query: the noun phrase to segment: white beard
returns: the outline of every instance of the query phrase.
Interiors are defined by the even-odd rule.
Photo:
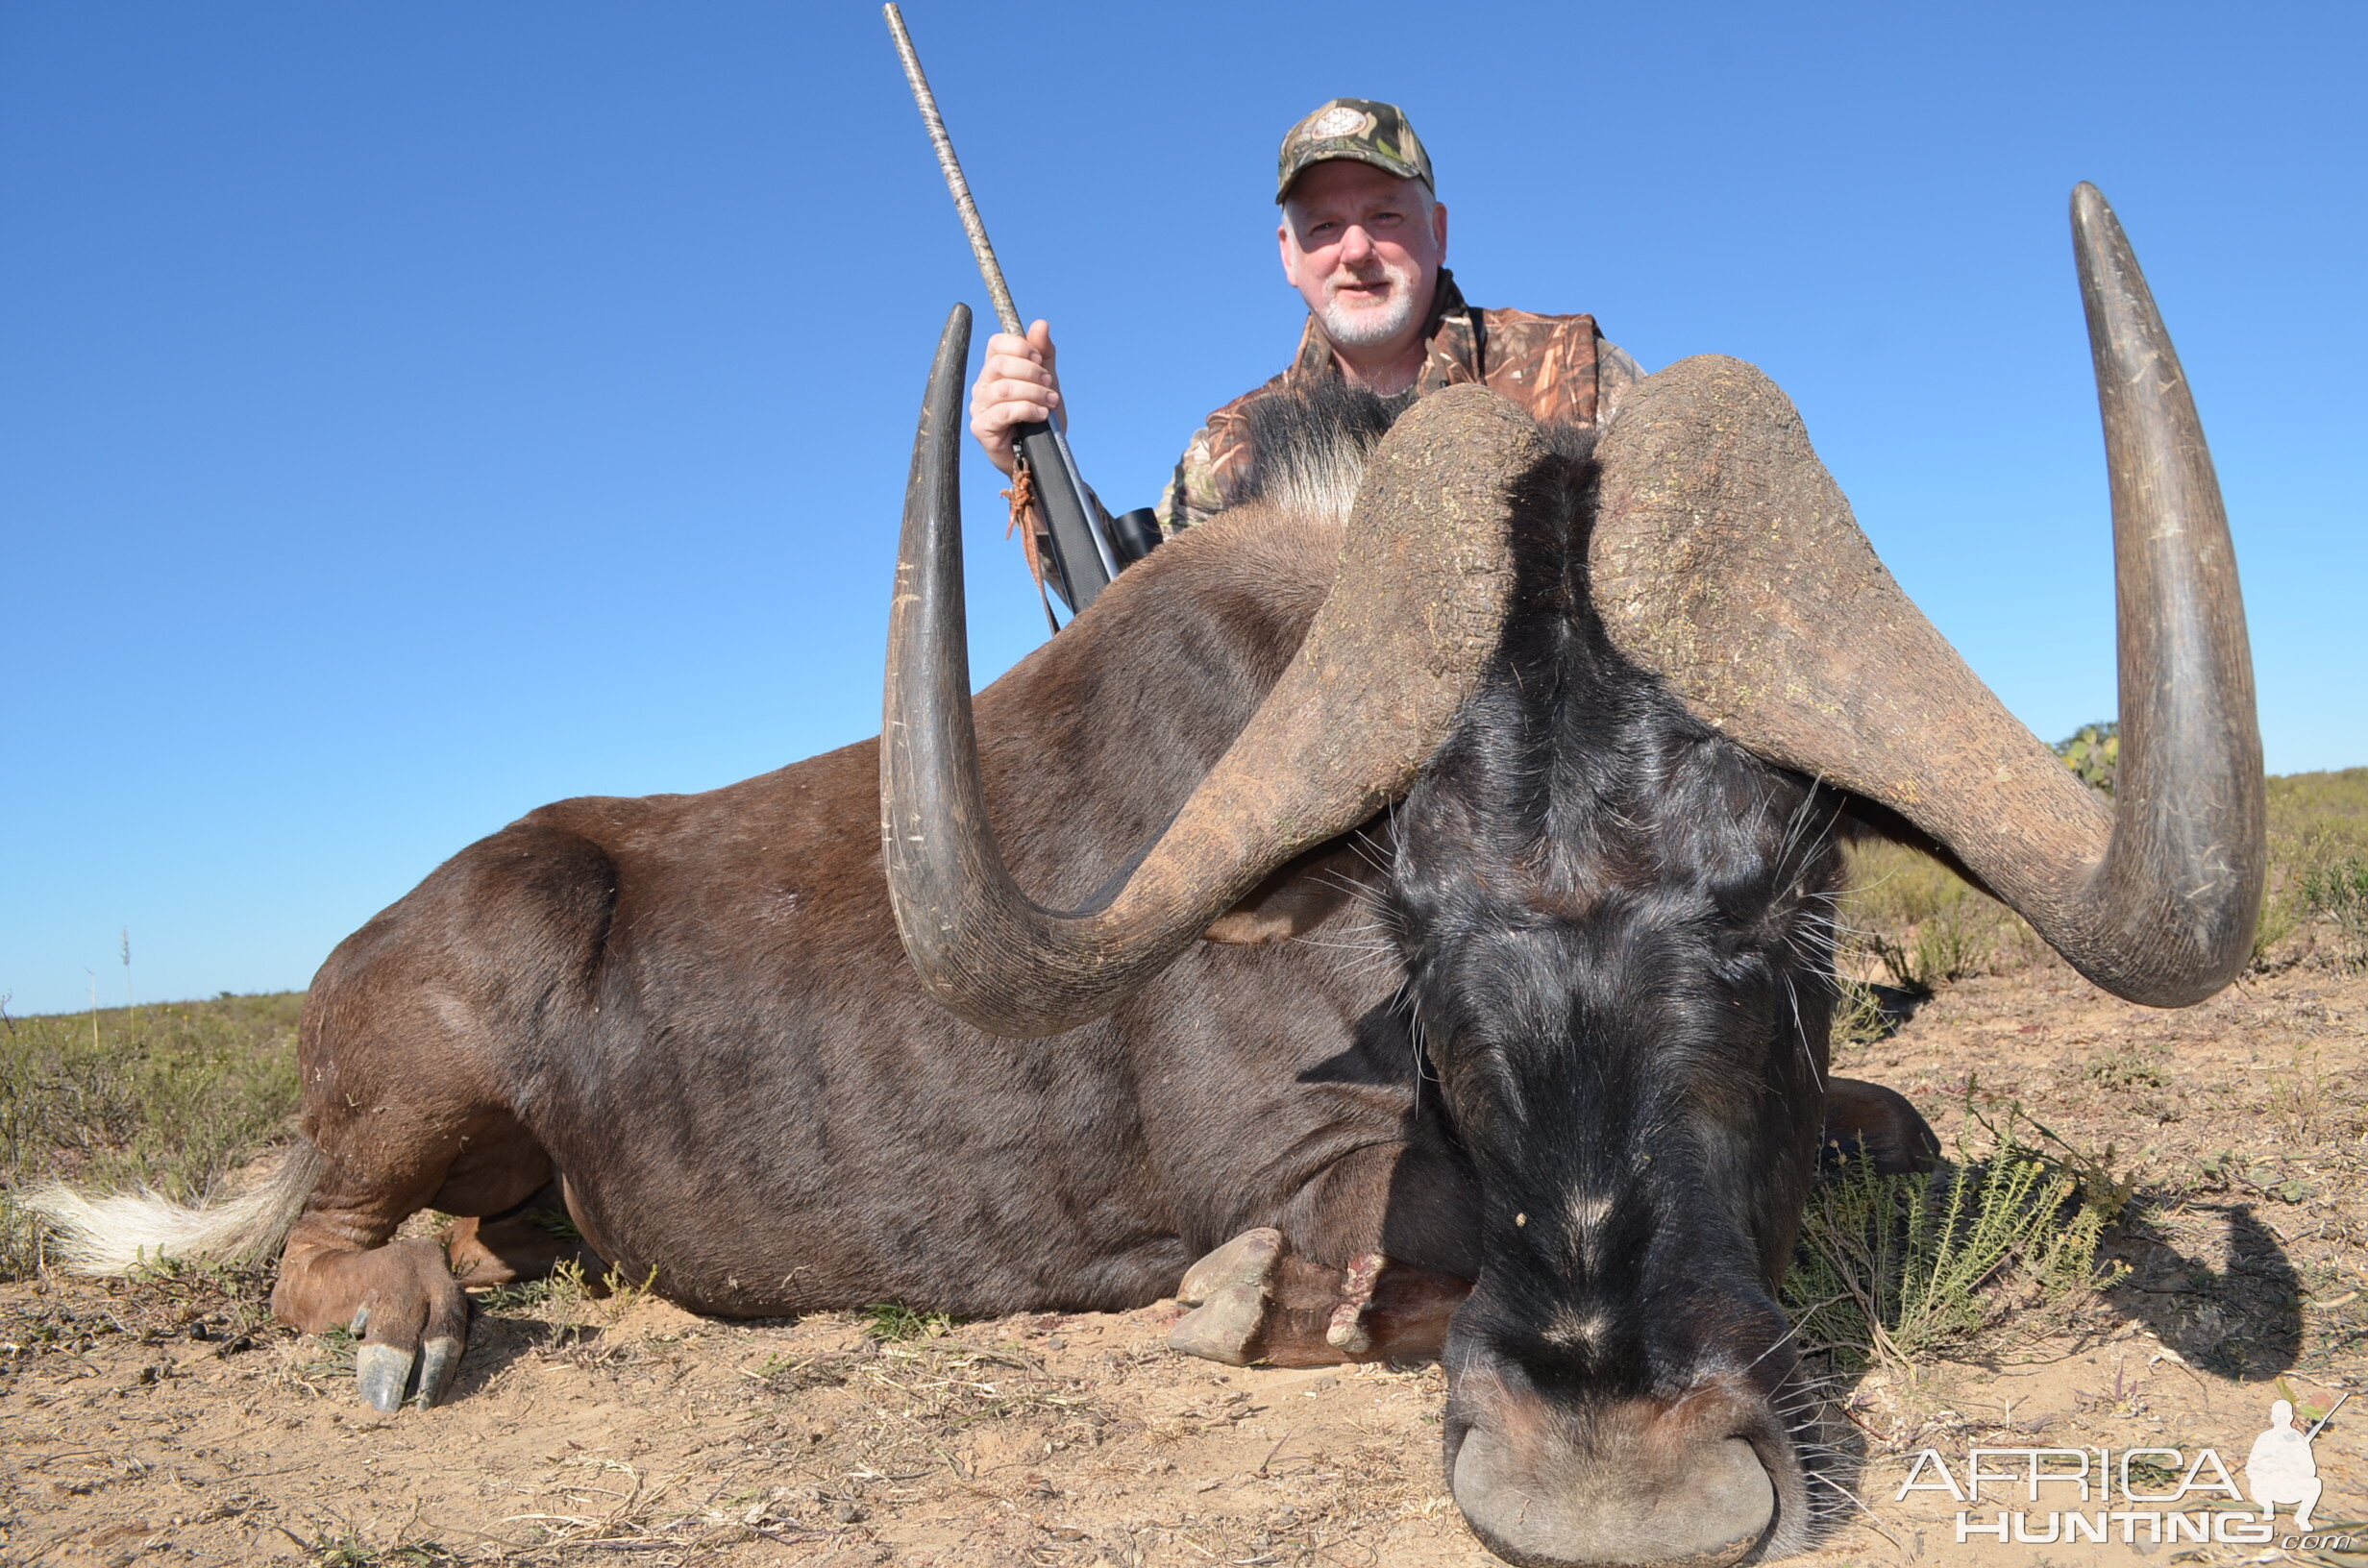
[[[1414,268],[1384,263],[1383,270],[1393,286],[1385,302],[1378,306],[1352,306],[1336,293],[1328,293],[1320,317],[1328,338],[1337,346],[1354,349],[1379,346],[1399,335],[1411,326],[1418,305],[1414,292],[1419,276]]]

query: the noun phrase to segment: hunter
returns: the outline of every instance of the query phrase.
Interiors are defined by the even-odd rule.
[[[1397,106],[1339,97],[1320,106],[1289,130],[1279,149],[1276,201],[1283,210],[1276,235],[1285,275],[1311,311],[1295,360],[1279,376],[1212,413],[1180,457],[1157,511],[1165,534],[1200,522],[1240,498],[1253,463],[1246,408],[1255,399],[1313,378],[1337,376],[1384,397],[1477,381],[1518,402],[1541,421],[1587,427],[1607,419],[1640,370],[1630,356],[1602,338],[1591,315],[1549,315],[1468,306],[1444,263],[1448,223],[1426,151]],[[1013,429],[1051,418],[1062,403],[1048,324],[1039,319],[1024,337],[1000,332],[990,338],[972,402],[972,430],[999,471],[1013,472]]]

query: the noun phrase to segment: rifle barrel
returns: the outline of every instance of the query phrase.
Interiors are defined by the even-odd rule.
[[[1004,332],[1024,336],[1024,326],[1017,310],[940,112],[897,4],[890,0],[882,7],[909,84]]]
[[[1104,533],[1098,505],[1083,482],[1074,458],[1058,426],[1050,421],[1018,427],[1012,432],[1021,459],[1035,477],[1039,505],[1047,525],[1059,592],[1074,611],[1084,610],[1121,569]],[[1003,330],[1017,337],[1025,333],[898,5],[891,0],[882,7],[912,91]]]

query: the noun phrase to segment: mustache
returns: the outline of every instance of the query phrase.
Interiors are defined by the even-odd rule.
[[[1344,265],[1325,281],[1327,296],[1336,296],[1346,287],[1369,287],[1380,282],[1401,287],[1412,283],[1414,278],[1414,269],[1374,258],[1369,270]]]
[[[1326,331],[1336,345],[1352,348],[1372,346],[1390,340],[1412,322],[1418,297],[1415,290],[1421,275],[1417,268],[1384,263],[1372,277],[1357,276],[1353,271],[1327,279],[1321,318]],[[1346,292],[1352,284],[1358,291],[1353,297]]]

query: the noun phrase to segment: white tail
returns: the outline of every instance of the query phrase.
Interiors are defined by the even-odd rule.
[[[60,1184],[31,1193],[24,1202],[57,1230],[55,1255],[71,1273],[112,1277],[167,1258],[218,1262],[254,1262],[275,1255],[322,1174],[323,1158],[308,1141],[299,1141],[265,1178],[235,1197],[210,1198],[195,1205],[182,1204],[143,1186],[139,1191],[93,1199]]]

